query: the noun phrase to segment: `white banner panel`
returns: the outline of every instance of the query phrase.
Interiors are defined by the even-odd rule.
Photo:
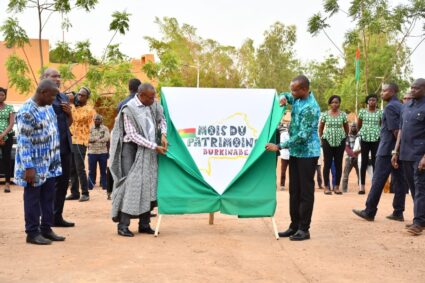
[[[218,193],[222,194],[229,184],[241,170],[247,159],[270,114],[276,93],[275,89],[228,89],[194,88],[174,88],[164,87],[161,91],[166,100],[170,117],[204,178]]]

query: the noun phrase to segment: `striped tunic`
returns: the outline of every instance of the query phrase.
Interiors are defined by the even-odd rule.
[[[16,116],[17,128],[17,148],[15,162],[15,181],[18,185],[27,186],[25,179],[25,170],[32,168],[36,169],[36,174],[34,186],[41,186],[49,178],[55,177],[62,174],[59,137],[56,114],[51,106],[38,106],[31,98],[21,107]]]

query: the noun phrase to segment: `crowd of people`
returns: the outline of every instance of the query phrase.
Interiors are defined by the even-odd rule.
[[[413,235],[421,235],[425,225],[425,79],[418,79],[414,81],[409,92],[403,98],[403,105],[399,98],[399,86],[394,83],[383,84],[381,98],[387,103],[383,111],[377,108],[378,96],[372,94],[367,96],[365,102],[368,107],[360,110],[356,121],[349,125],[346,113],[340,110],[341,97],[334,95],[328,99],[329,110],[322,113],[309,87],[309,80],[304,76],[298,76],[291,83],[291,92],[281,93],[281,105],[292,104],[289,132],[287,124],[279,128],[282,133],[280,144],[267,144],[266,150],[273,151],[289,150],[289,154],[282,154],[281,187],[285,186],[286,167],[289,167],[289,184],[291,224],[286,231],[279,233],[280,237],[288,237],[292,240],[305,240],[310,238],[309,230],[314,200],[314,174],[318,175],[318,186],[322,188],[319,158],[323,151],[323,171],[324,191],[325,195],[335,194],[340,195],[348,190],[349,173],[355,168],[359,185],[359,194],[365,194],[366,172],[372,166],[372,178],[371,187],[365,205],[365,209],[352,209],[354,214],[368,221],[373,221],[377,212],[378,204],[385,185],[391,174],[391,187],[394,193],[393,213],[386,217],[391,220],[404,221],[404,215],[406,194],[410,191],[414,205],[414,215],[413,222],[406,225],[407,231]],[[344,151],[346,155],[342,189],[339,189],[342,173]],[[332,187],[330,183],[330,170],[334,178]]]
[[[117,121],[112,140],[109,129],[103,124],[103,117],[96,113],[89,100],[92,91],[87,87],[81,87],[77,93],[60,93],[61,77],[57,70],[49,68],[44,71],[35,93],[30,99],[25,102],[16,114],[12,106],[5,103],[7,96],[7,90],[0,87],[0,141],[6,181],[4,192],[10,192],[11,166],[11,156],[14,133],[13,128],[16,120],[16,146],[14,182],[24,188],[24,205],[26,242],[43,246],[56,241],[64,241],[66,237],[58,236],[51,227],[74,227],[75,223],[65,220],[63,216],[65,200],[77,200],[85,202],[90,200],[89,191],[93,189],[96,183],[97,172],[100,172],[100,187],[107,192],[107,198],[112,199],[113,213],[113,220],[118,222],[118,234],[124,236],[134,236],[128,228],[130,218],[139,217],[139,233],[153,234],[149,224],[152,210],[156,205],[157,153],[164,154],[167,146],[166,133],[166,125],[161,106],[155,100],[156,92],[151,84],[142,84],[140,80],[135,78],[129,81],[130,95],[119,104]],[[111,152],[110,177],[107,176],[109,152]],[[156,127],[161,129],[161,136],[158,143]],[[114,194],[111,196],[111,186],[116,179]],[[88,165],[88,177],[86,171],[86,152]],[[66,196],[69,185],[71,194]],[[141,110],[145,115],[140,115]]]
[[[57,70],[49,68],[45,70],[35,93],[19,110],[15,116],[13,107],[5,103],[8,91],[0,87],[0,146],[4,160],[10,160],[14,132],[13,127],[15,119],[17,124],[17,146],[15,162],[15,183],[24,187],[24,204],[26,241],[33,244],[44,245],[66,240],[52,231],[52,227],[74,227],[74,223],[63,218],[65,200],[90,201],[89,193],[96,183],[97,171],[100,171],[100,187],[107,191],[107,198],[112,200],[112,220],[117,223],[117,232],[119,236],[134,237],[129,227],[132,218],[139,218],[139,233],[153,234],[150,224],[151,212],[156,205],[158,170],[157,155],[166,153],[168,145],[167,136],[167,126],[162,107],[156,100],[156,92],[153,86],[134,78],[129,81],[129,96],[118,104],[114,127],[111,133],[102,123],[102,116],[96,113],[92,105],[88,103],[91,93],[89,88],[82,86],[77,94],[68,95],[60,92],[61,78]],[[348,191],[349,174],[355,168],[360,194],[365,194],[365,177],[368,166],[373,168],[372,184],[365,204],[365,209],[352,211],[358,216],[373,222],[384,186],[391,174],[391,186],[394,193],[393,213],[386,217],[391,220],[404,221],[405,198],[409,189],[414,202],[414,222],[406,226],[408,232],[414,235],[420,235],[425,226],[425,79],[419,79],[412,83],[410,93],[403,97],[403,105],[398,98],[398,86],[392,82],[382,86],[381,98],[388,103],[383,111],[377,108],[379,98],[375,95],[366,96],[366,108],[360,110],[357,120],[349,124],[347,114],[340,110],[341,97],[334,95],[328,99],[329,110],[322,113],[312,91],[307,77],[301,75],[293,79],[290,86],[291,91],[280,94],[281,105],[292,104],[291,121],[280,126],[280,143],[266,145],[267,151],[280,151],[282,166],[281,187],[285,188],[286,171],[289,166],[289,186],[291,223],[287,230],[279,233],[279,237],[287,237],[295,241],[310,239],[310,227],[314,204],[315,174],[319,186],[326,195],[335,194],[340,195]],[[5,166],[6,179],[5,192],[10,192],[11,167]],[[88,161],[88,177],[86,171],[86,152]],[[71,193],[66,196],[68,185]]]

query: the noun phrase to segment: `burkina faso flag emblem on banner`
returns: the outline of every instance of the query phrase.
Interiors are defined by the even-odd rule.
[[[218,89],[196,88],[179,88],[163,87],[161,91],[161,100],[168,126],[167,137],[170,145],[166,156],[160,156],[159,161],[158,200],[160,214],[181,214],[219,212],[244,217],[260,217],[273,216],[276,208],[276,154],[264,151],[266,143],[274,141],[276,129],[284,111],[279,105],[276,91],[271,89]]]

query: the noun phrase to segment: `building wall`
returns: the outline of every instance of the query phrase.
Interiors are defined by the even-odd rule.
[[[20,105],[32,95],[32,93],[26,94],[20,94],[13,88],[8,85],[8,78],[5,64],[8,57],[14,53],[15,53],[21,58],[27,61],[27,63],[34,71],[34,75],[38,81],[40,76],[39,71],[41,66],[40,61],[39,48],[38,39],[30,39],[30,42],[22,48],[7,48],[4,42],[0,41],[0,86],[8,89],[7,103],[15,105]],[[132,70],[135,77],[139,78],[142,82],[152,82],[155,86],[158,82],[149,80],[146,75],[140,70],[146,62],[154,62],[154,58],[153,54],[147,54],[138,59],[132,59],[131,62],[133,66]],[[49,62],[49,40],[42,40],[42,45],[44,65],[53,68],[58,68],[59,64]],[[86,73],[88,69],[88,65],[82,64],[74,64],[72,70],[76,80],[82,78]],[[62,90],[66,89],[73,82],[69,82],[68,84],[62,86]],[[33,79],[33,75],[29,72],[29,76]]]

